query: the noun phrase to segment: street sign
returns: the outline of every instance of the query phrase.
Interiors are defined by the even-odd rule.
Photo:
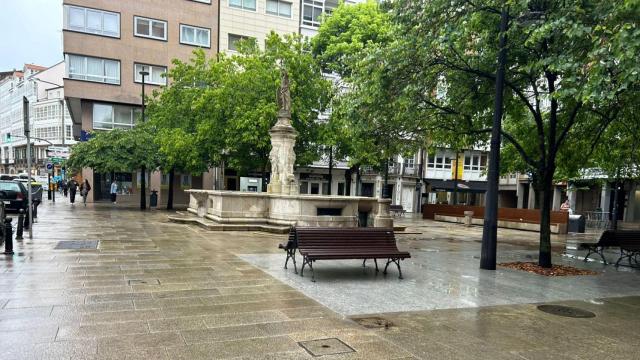
[[[49,146],[46,151],[47,153],[47,157],[54,158],[68,159],[70,155],[70,149],[67,147]]]
[[[47,171],[50,173],[52,173],[53,169],[53,164],[51,163],[47,163],[46,166]]]

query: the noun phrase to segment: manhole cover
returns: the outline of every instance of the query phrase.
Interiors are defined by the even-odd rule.
[[[134,279],[130,279],[132,280],[128,280],[128,284],[131,285],[158,285],[160,284],[158,279],[150,279],[144,280]]]
[[[96,249],[98,245],[98,241],[97,240],[91,241],[74,240],[71,240],[67,241],[59,241],[56,246],[55,249]]]
[[[354,321],[362,326],[366,328],[385,328],[387,329],[393,326],[393,323],[383,318],[379,317],[367,317],[363,318],[354,318],[353,321]]]
[[[339,354],[355,352],[355,350],[348,345],[337,338],[329,338],[325,339],[320,339],[307,341],[297,342],[302,347],[309,353],[313,356],[319,356]]]
[[[543,312],[559,316],[575,318],[592,318],[596,316],[595,314],[589,311],[584,310],[577,308],[565,306],[557,305],[540,305],[536,308]]]

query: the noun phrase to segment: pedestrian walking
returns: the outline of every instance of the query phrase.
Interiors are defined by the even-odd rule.
[[[69,184],[65,181],[63,180],[61,181],[62,189],[64,197],[67,197],[68,195],[68,188]]]
[[[81,195],[83,199],[83,203],[86,208],[86,206],[87,198],[88,194],[91,189],[91,187],[87,179],[86,178],[80,187],[80,189]]]
[[[116,204],[116,198],[118,189],[118,185],[116,180],[114,180],[111,185],[110,191],[110,195],[112,203],[115,204]]]
[[[73,205],[75,201],[75,198],[78,187],[78,185],[75,179],[71,179],[67,184],[68,189],[69,193],[70,203]]]

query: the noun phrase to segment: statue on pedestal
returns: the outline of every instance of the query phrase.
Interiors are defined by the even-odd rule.
[[[283,67],[282,72],[281,84],[276,94],[277,102],[279,108],[277,121],[270,131],[272,148],[269,157],[271,164],[271,178],[268,188],[268,193],[291,194],[296,194],[299,190],[293,173],[293,169],[295,162],[295,154],[294,149],[297,132],[291,125],[291,102],[289,76]]]

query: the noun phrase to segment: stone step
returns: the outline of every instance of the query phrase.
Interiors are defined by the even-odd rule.
[[[277,225],[258,223],[236,224],[223,224],[193,216],[185,215],[179,213],[167,217],[172,222],[186,224],[196,225],[211,231],[260,231],[278,234],[285,234],[289,232],[290,227]]]

